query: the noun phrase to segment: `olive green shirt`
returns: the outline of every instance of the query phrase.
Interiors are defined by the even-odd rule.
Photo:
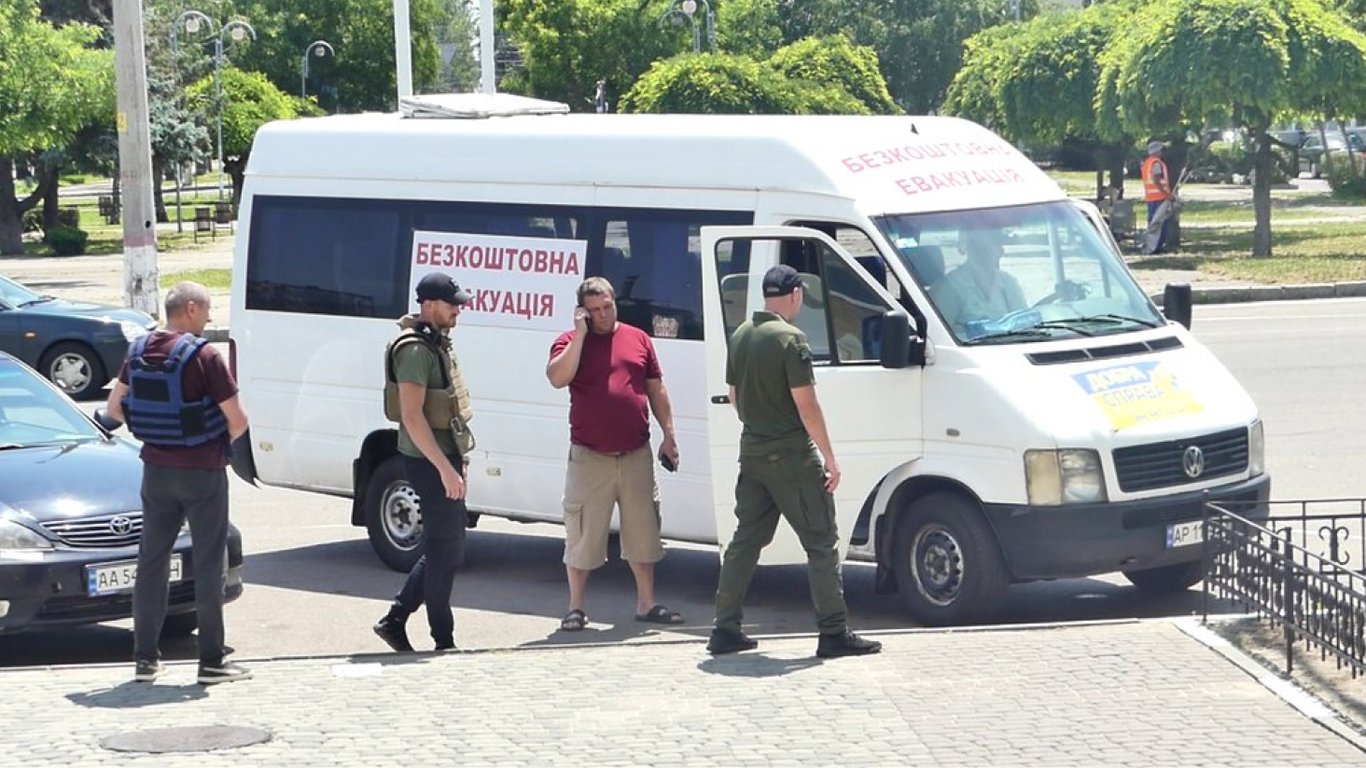
[[[800,418],[791,389],[815,384],[810,346],[803,332],[773,312],[757,311],[732,336],[728,354],[726,380],[736,390],[737,410],[743,425],[740,447],[740,457],[811,451],[812,442]]]
[[[440,358],[426,344],[410,343],[400,347],[394,358],[395,380],[399,383],[417,383],[426,388],[440,391],[444,383],[439,366]],[[397,446],[400,453],[415,458],[423,458],[423,454],[414,443],[405,424],[400,421]],[[443,453],[454,456],[458,451],[450,429],[432,429],[437,444]]]

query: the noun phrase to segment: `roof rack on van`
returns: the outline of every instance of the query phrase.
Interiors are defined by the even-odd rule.
[[[402,97],[399,101],[399,111],[404,118],[441,118],[478,119],[502,116],[554,114],[564,114],[569,112],[568,104],[502,93],[452,93],[448,94],[428,94]]]

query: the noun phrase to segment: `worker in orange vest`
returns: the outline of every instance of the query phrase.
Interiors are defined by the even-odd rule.
[[[1148,213],[1149,231],[1153,230],[1155,226],[1160,226],[1160,230],[1156,233],[1156,240],[1148,250],[1149,253],[1160,253],[1167,247],[1168,222],[1171,218],[1170,213],[1158,223],[1154,220],[1158,217],[1158,209],[1173,196],[1168,168],[1161,155],[1165,145],[1160,141],[1150,141],[1147,147],[1148,154],[1141,167],[1141,173]]]

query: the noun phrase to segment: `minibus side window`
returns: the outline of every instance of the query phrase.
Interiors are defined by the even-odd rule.
[[[247,272],[246,301],[247,309],[362,317],[397,317],[407,310],[406,259],[393,258],[404,240],[403,213],[399,203],[334,199],[257,196],[254,200]]]

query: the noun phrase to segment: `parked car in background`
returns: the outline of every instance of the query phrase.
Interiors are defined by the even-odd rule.
[[[1331,161],[1346,160],[1343,150],[1350,146],[1350,150],[1361,159],[1366,159],[1366,127],[1360,128],[1349,128],[1345,136],[1342,132],[1333,131],[1326,133],[1327,143],[1327,152],[1334,156]],[[1299,149],[1299,172],[1308,174],[1313,178],[1320,178],[1322,174],[1324,149],[1323,139],[1317,131],[1309,131]]]
[[[108,433],[58,389],[13,356],[0,352],[0,634],[125,619],[132,615],[132,588],[138,575],[136,562],[142,518],[140,491],[142,471],[138,442]],[[187,635],[196,628],[192,539],[186,527],[175,544],[170,577],[169,608],[163,635]],[[243,554],[240,532],[233,526],[229,532],[225,599],[234,601],[242,591]]]
[[[117,374],[131,342],[155,328],[157,323],[150,315],[134,309],[84,302],[74,302],[40,294],[0,274],[0,351],[8,352],[36,369],[68,395],[76,399],[92,398]]]

